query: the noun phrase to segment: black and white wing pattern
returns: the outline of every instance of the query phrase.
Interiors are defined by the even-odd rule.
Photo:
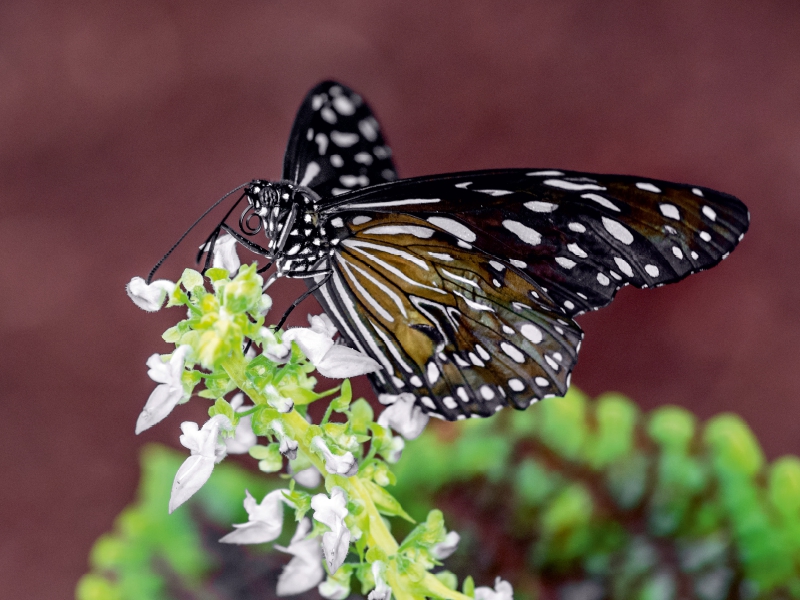
[[[565,393],[583,335],[573,316],[606,305],[621,286],[649,287],[670,283],[719,263],[736,245],[748,227],[749,213],[739,200],[710,189],[627,176],[595,175],[562,171],[517,169],[441,175],[404,180],[346,193],[321,210],[330,225],[335,249],[330,278],[316,294],[345,337],[357,348],[375,357],[385,368],[370,377],[378,392],[413,392],[426,412],[449,419],[489,415],[505,405],[523,408],[540,398]]]
[[[455,236],[460,247],[474,248],[513,268],[543,286],[550,299],[569,316],[606,306],[620,287],[627,284],[642,288],[667,284],[716,265],[732,251],[749,227],[749,214],[744,204],[734,197],[707,188],[629,176],[601,175],[551,170],[516,169],[440,175],[402,180],[390,185],[377,186],[339,198],[337,204],[325,208],[327,214],[361,209],[414,217]]]
[[[312,189],[324,199],[357,189],[397,179],[397,174],[391,159],[391,150],[387,145],[381,132],[379,123],[364,100],[352,90],[338,82],[326,81],[319,84],[308,93],[299,110],[292,128],[284,160],[283,179]]]

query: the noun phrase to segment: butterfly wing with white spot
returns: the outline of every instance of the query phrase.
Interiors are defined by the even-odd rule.
[[[344,192],[394,180],[397,176],[391,158],[391,152],[382,135],[379,124],[369,107],[357,93],[342,84],[332,81],[324,81],[311,90],[300,107],[293,126],[284,159],[283,176],[285,180],[311,188],[324,199]]]
[[[331,279],[315,294],[349,343],[378,360],[385,369],[370,376],[379,393],[414,392],[425,411],[451,420],[472,415],[489,416],[505,404],[524,409],[539,398],[566,393],[582,335],[580,327],[551,303],[539,286],[517,272],[509,270],[483,252],[459,247],[455,236],[415,217],[367,211],[339,213],[342,224],[337,230],[339,242],[333,259]]]
[[[457,236],[459,245],[488,253],[510,271],[518,271],[543,288],[555,304],[570,316],[607,305],[619,288],[628,283],[641,288],[675,282],[688,275],[714,266],[730,253],[748,229],[749,215],[745,206],[734,197],[706,188],[627,176],[588,174],[562,171],[513,169],[509,170],[461,173],[408,179],[347,194],[337,199],[339,204],[325,208],[326,214],[364,210],[384,212],[389,220],[415,216]]]

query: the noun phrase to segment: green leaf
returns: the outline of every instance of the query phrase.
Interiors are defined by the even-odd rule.
[[[346,379],[342,382],[340,394],[337,398],[332,401],[332,409],[337,412],[341,413],[346,411],[352,400],[352,387],[349,379]]]
[[[462,590],[464,594],[470,597],[474,598],[475,590],[475,586],[474,581],[472,576],[467,576],[464,580],[462,586]]]
[[[259,462],[258,466],[261,471],[270,473],[278,471],[283,468],[283,457],[280,452],[278,443],[273,443],[266,447],[266,452],[262,452],[263,456]]]
[[[203,278],[200,273],[192,269],[185,269],[180,279],[180,283],[188,293],[196,288],[203,286]]]
[[[213,406],[209,410],[209,417],[213,417],[217,415],[224,415],[230,420],[232,424],[236,422],[235,412],[232,406],[223,398],[217,398]]]
[[[205,276],[212,282],[214,283],[225,280],[229,278],[229,274],[227,270],[223,268],[218,268],[212,267],[205,272]]]
[[[416,521],[406,513],[400,504],[388,491],[371,481],[362,479],[361,483],[367,490],[377,509],[383,514],[391,516],[398,516],[412,523]]]

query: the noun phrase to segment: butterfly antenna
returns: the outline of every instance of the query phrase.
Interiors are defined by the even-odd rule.
[[[152,281],[153,276],[160,267],[171,254],[180,244],[183,240],[205,216],[206,216],[223,201],[231,195],[249,184],[250,183],[244,183],[233,189],[224,195],[203,213],[185,232],[156,264],[149,273],[146,281],[149,285]]]

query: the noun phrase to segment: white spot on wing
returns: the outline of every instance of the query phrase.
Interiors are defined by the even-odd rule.
[[[491,387],[487,385],[483,385],[480,389],[480,392],[483,398],[488,401],[492,400],[495,396],[495,394]]]
[[[672,250],[673,253],[677,259],[681,260],[685,257],[682,251],[679,247],[673,245]]]
[[[588,254],[575,243],[570,243],[567,247],[570,252],[575,255],[581,258],[587,258]]]
[[[602,273],[598,273],[597,276],[597,280],[600,284],[604,286],[608,286],[610,282],[610,280],[606,275]]]
[[[372,235],[410,235],[419,238],[426,239],[432,237],[434,230],[424,227],[409,225],[387,225],[385,226],[381,226],[373,227],[363,231],[362,233]]]
[[[525,363],[525,355],[515,346],[507,342],[502,342],[500,345],[502,351],[516,362],[520,364]]]
[[[338,146],[343,148],[347,148],[357,143],[359,139],[358,135],[354,133],[335,131],[334,129],[330,134],[331,141]]]
[[[378,122],[372,117],[368,117],[358,123],[358,128],[361,133],[368,141],[372,142],[376,140],[378,136]]]
[[[555,258],[555,261],[562,267],[566,269],[572,269],[576,264],[576,262],[568,258],[559,256]]]
[[[317,133],[314,139],[318,147],[318,151],[320,155],[325,155],[328,145],[328,139],[326,135],[322,133]]]
[[[574,222],[568,223],[568,227],[571,231],[581,233],[585,233],[586,229],[586,227],[580,223]]]
[[[363,164],[368,166],[368,165],[372,164],[373,160],[372,156],[366,152],[359,152],[354,156],[354,160],[358,163]]]
[[[509,262],[515,267],[523,269],[527,267],[527,263],[524,262],[519,260],[513,259],[512,258]]]
[[[452,261],[453,257],[448,254],[442,253],[430,252],[429,250],[428,254],[434,258],[445,261]]]
[[[351,100],[345,96],[340,95],[333,98],[332,102],[333,106],[337,112],[342,115],[347,116],[352,115],[355,111],[355,107]]]
[[[536,385],[542,388],[549,387],[549,381],[546,379],[542,377],[536,377],[534,381],[535,381]]]
[[[342,157],[341,156],[337,154],[333,154],[330,158],[331,163],[334,167],[339,168],[343,166],[344,165],[344,161]]]
[[[539,328],[529,323],[525,323],[520,329],[521,334],[534,344],[539,344],[543,339],[543,334]]]
[[[432,198],[428,199],[408,199],[387,201],[367,203],[350,204],[339,207],[340,210],[371,208],[378,208],[399,206],[419,204],[437,203],[440,202],[440,198]]]
[[[324,121],[330,124],[335,124],[337,121],[337,117],[335,112],[331,108],[326,106],[321,109],[320,114]]]
[[[540,171],[529,172],[525,174],[528,176],[563,176],[564,174],[563,172],[555,170],[544,170]]]
[[[619,257],[614,257],[614,261],[622,272],[628,277],[633,277],[633,271],[629,263],[625,260]],[[612,270],[612,276],[615,274]]]
[[[606,230],[616,239],[624,244],[628,245],[632,244],[634,238],[632,233],[619,222],[602,216],[602,222]]]
[[[468,186],[473,182],[469,181],[467,182],[463,182],[455,185],[456,188],[467,189]]]
[[[361,225],[366,223],[372,220],[372,218],[367,216],[357,216],[352,219],[353,226],[354,225]]]
[[[433,362],[429,362],[427,366],[427,376],[428,380],[431,385],[435,384],[439,378],[440,372],[437,366]]]
[[[595,194],[591,193],[587,193],[580,196],[585,199],[589,199],[608,209],[620,212],[620,209],[616,205],[606,198],[602,196]]]
[[[652,277],[658,277],[660,272],[657,266],[653,265],[646,265],[645,268],[645,272]]]
[[[707,205],[703,205],[702,210],[703,214],[712,221],[712,222],[716,220],[716,213],[713,208]]]
[[[546,179],[543,183],[550,186],[571,191],[594,190],[606,190],[605,187],[589,183],[578,183],[556,179]]]
[[[501,263],[490,259],[489,263],[491,266],[499,272],[502,272],[505,268],[505,266]]]
[[[443,399],[443,403],[447,409],[455,409],[458,405],[456,401],[455,401],[452,397],[448,396]]]
[[[662,215],[668,218],[679,221],[681,219],[679,210],[674,204],[663,203],[659,204],[659,208]]]
[[[344,225],[342,218],[338,217],[335,218],[330,221],[332,225],[337,228],[342,228]]]
[[[413,386],[417,387],[421,387],[423,384],[422,380],[417,376],[415,375],[409,379],[409,381]]]
[[[474,242],[477,238],[476,234],[460,222],[444,217],[431,217],[426,220],[434,225],[467,242]]]
[[[533,229],[517,221],[507,219],[502,222],[502,225],[507,229],[518,236],[522,241],[530,245],[537,245],[541,243],[542,237],[540,233]]]
[[[515,192],[507,190],[491,189],[475,189],[472,191],[483,193],[490,195],[494,197],[499,196],[509,195]]]
[[[549,202],[537,201],[532,201],[524,203],[525,207],[534,212],[541,213],[547,213],[555,211],[558,207],[558,205]]]
[[[320,171],[320,167],[318,163],[312,161],[307,164],[306,170],[302,179],[299,185],[302,186],[306,186],[318,175]]]
[[[524,388],[524,384],[521,380],[514,378],[508,379],[508,385],[513,391],[517,392],[521,392]]]
[[[699,235],[702,240],[706,242],[710,242],[711,238],[711,236],[708,232],[704,231],[701,231]]]
[[[695,187],[691,189],[692,193],[700,197],[704,197],[703,191],[696,187]]]
[[[654,193],[661,193],[661,189],[651,183],[647,182],[636,182],[636,187],[644,191],[648,191]]]

